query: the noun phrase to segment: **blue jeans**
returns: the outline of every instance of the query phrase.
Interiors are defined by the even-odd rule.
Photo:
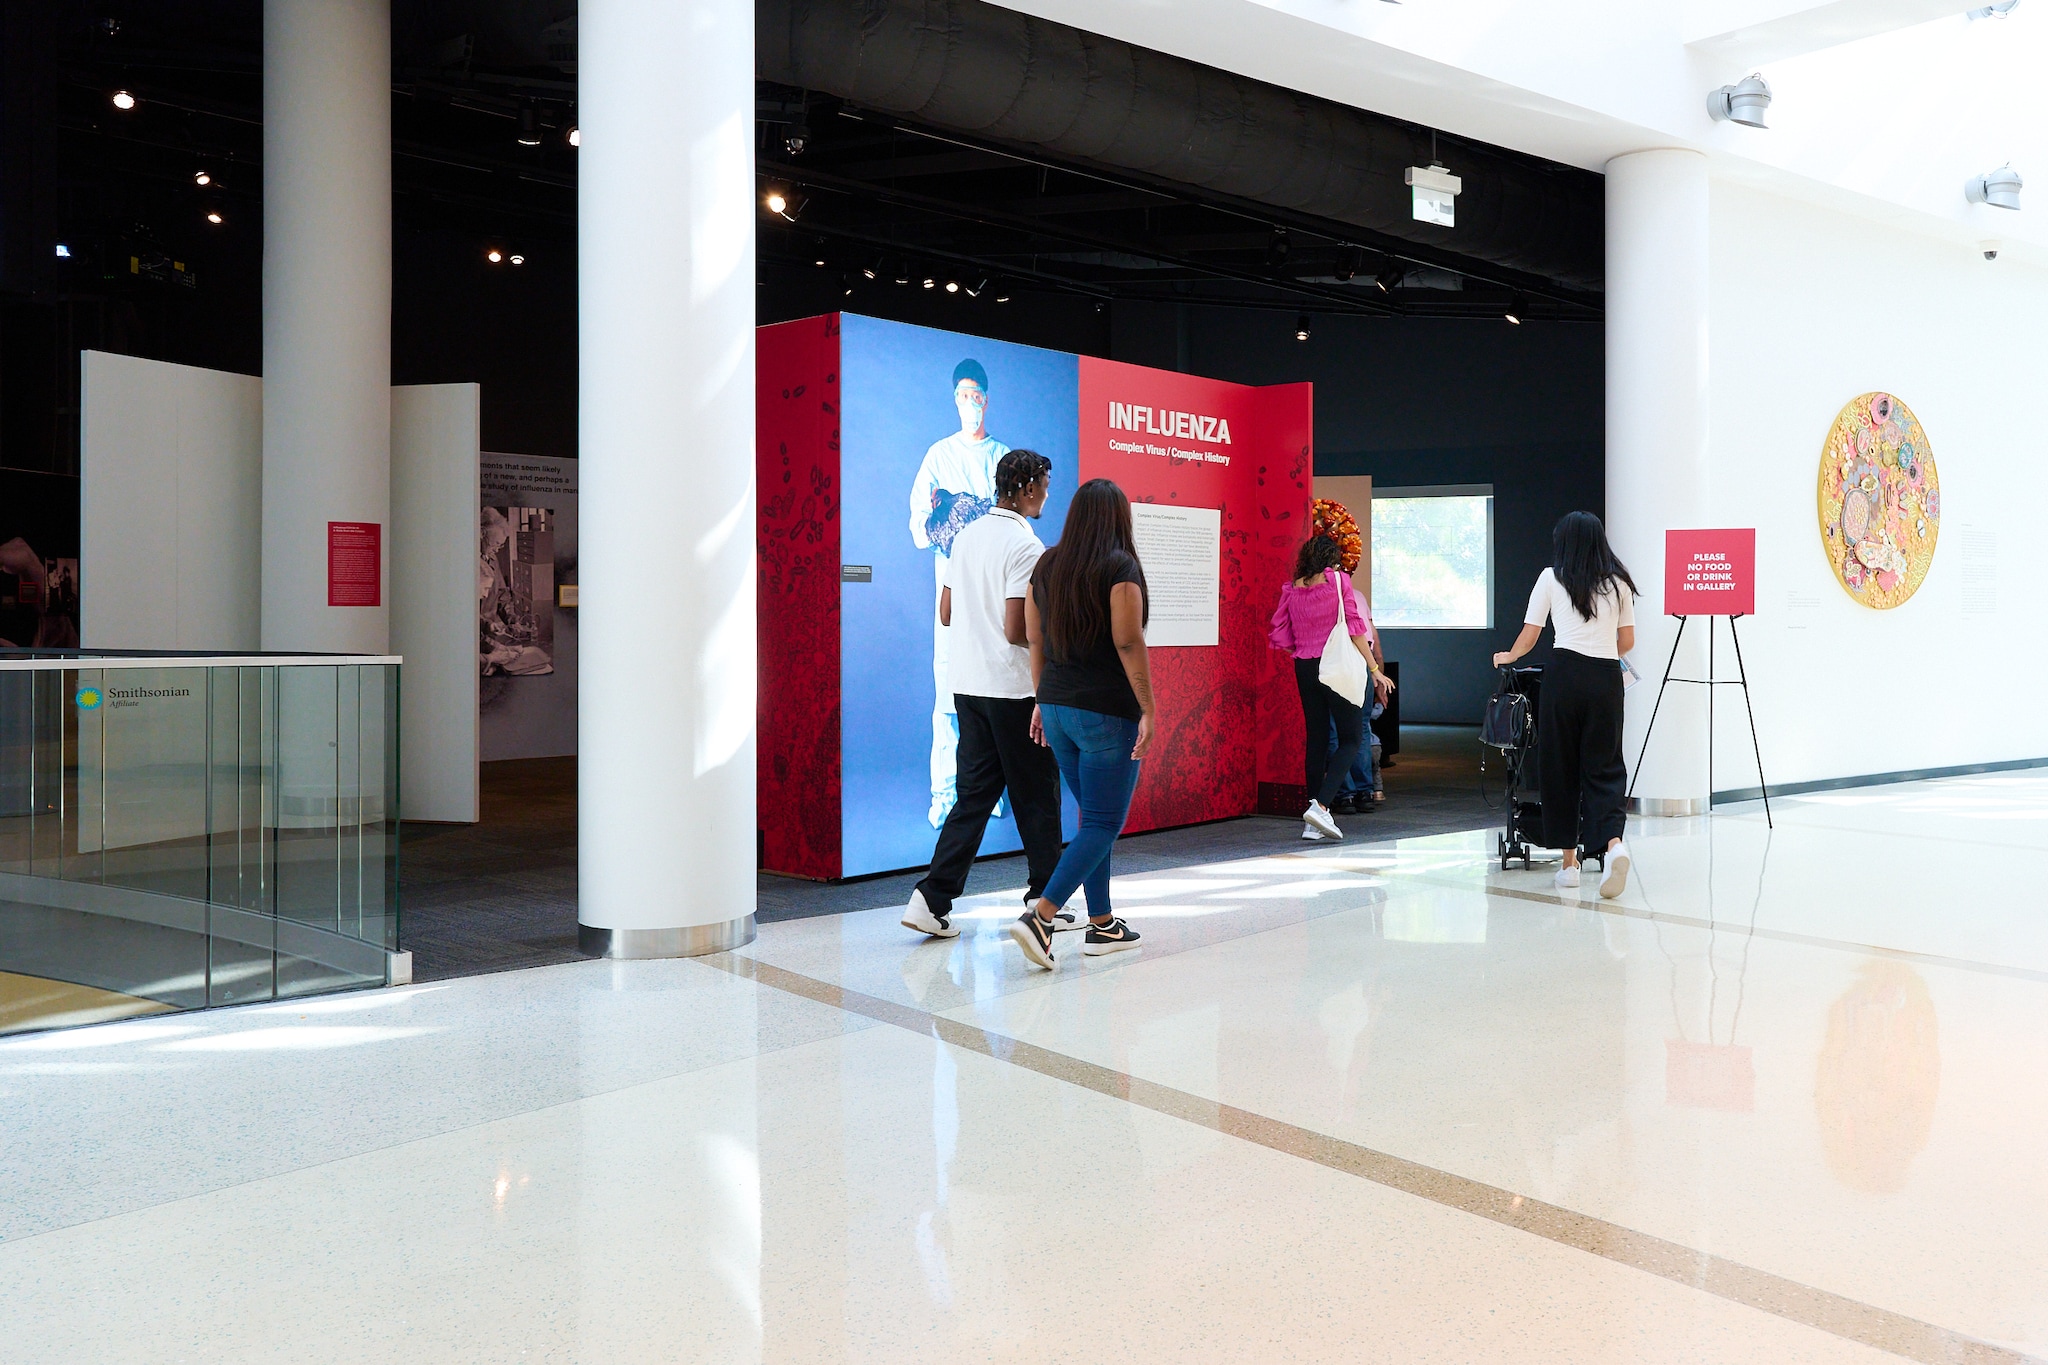
[[[1339,796],[1346,797],[1375,793],[1380,789],[1379,773],[1375,753],[1376,740],[1368,723],[1356,758],[1340,786]],[[1340,746],[1336,725],[1333,718],[1330,728],[1329,753],[1334,756]],[[1385,709],[1384,703],[1374,702],[1368,713],[1369,719],[1376,719]]]
[[[1138,731],[1138,721],[1072,707],[1041,704],[1042,728],[1062,775],[1079,806],[1079,829],[1067,846],[1042,894],[1055,907],[1063,907],[1077,888],[1084,889],[1090,918],[1110,916],[1111,851],[1126,819],[1141,764],[1130,756]]]

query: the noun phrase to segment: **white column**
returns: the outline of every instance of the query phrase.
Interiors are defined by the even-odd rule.
[[[328,523],[377,524],[387,566],[389,548],[391,173],[389,0],[264,0],[263,491],[261,637],[264,649],[384,653],[388,642],[389,573],[380,567],[377,606],[328,606]]]
[[[1649,750],[1638,774],[1636,763],[1678,622],[1662,615],[1664,531],[1708,525],[1708,173],[1706,156],[1690,150],[1654,149],[1617,156],[1606,165],[1606,523],[1612,543],[1640,589],[1634,664],[1646,676],[1629,694],[1625,746],[1640,809],[1653,814],[1703,813],[1707,794],[1707,688],[1675,685],[1665,692]],[[1688,626],[1673,672],[1688,677],[1705,677],[1707,620],[1696,619]]]
[[[753,11],[747,0],[585,0],[579,12],[580,483],[579,917],[585,950],[627,957],[688,955],[731,947],[753,937],[755,898],[755,653]]]

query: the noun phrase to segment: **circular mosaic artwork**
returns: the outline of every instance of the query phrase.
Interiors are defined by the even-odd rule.
[[[1889,394],[1873,391],[1848,402],[1835,419],[1822,454],[1818,487],[1818,513],[1825,551],[1837,579],[1856,601],[1875,609],[1889,609],[1908,601],[1924,580],[1935,552],[1941,510],[1938,477],[1925,431],[1904,403]]]

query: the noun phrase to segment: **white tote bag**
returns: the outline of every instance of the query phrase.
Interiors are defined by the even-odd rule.
[[[1355,706],[1363,707],[1371,684],[1371,672],[1368,663],[1351,641],[1347,625],[1344,590],[1338,581],[1337,571],[1331,569],[1328,580],[1338,596],[1338,612],[1319,662],[1318,677],[1323,684]]]

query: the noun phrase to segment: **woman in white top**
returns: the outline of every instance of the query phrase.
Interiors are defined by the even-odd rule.
[[[1537,732],[1543,846],[1563,849],[1563,867],[1555,877],[1560,888],[1579,886],[1579,849],[1605,849],[1601,896],[1614,898],[1624,891],[1630,859],[1624,841],[1627,772],[1623,755],[1623,686],[1620,657],[1633,649],[1635,585],[1608,543],[1601,520],[1583,510],[1563,517],[1553,530],[1553,566],[1540,574],[1530,598],[1523,628],[1511,649],[1494,655],[1495,666],[1508,666],[1535,647],[1546,619],[1554,623],[1553,651],[1542,681]]]

